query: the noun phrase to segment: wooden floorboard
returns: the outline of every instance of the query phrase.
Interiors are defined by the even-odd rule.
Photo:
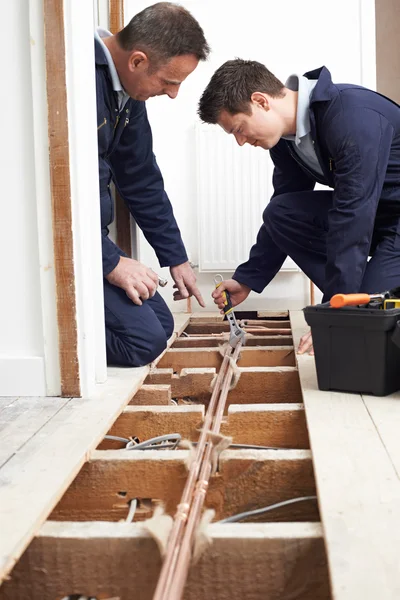
[[[398,409],[393,409],[394,399],[363,399],[362,395],[318,391],[314,358],[309,356],[297,356],[299,370],[319,500],[319,506],[326,544],[333,600],[397,600],[400,596],[400,483],[398,475],[400,454],[395,434],[396,426],[399,422]],[[300,337],[307,329],[301,312],[291,312],[294,342],[296,348]],[[392,424],[391,417],[390,408],[394,415]]]
[[[380,437],[382,441],[399,478],[400,478],[400,393],[398,392],[386,397],[376,397],[363,395],[363,400]]]
[[[12,432],[14,440],[10,448],[5,450],[6,461],[0,471],[0,583],[5,578],[45,520],[95,448],[143,382],[149,371],[149,366],[133,369],[109,368],[107,382],[98,386],[92,398],[72,398],[62,406],[63,399],[54,399],[55,408],[52,418],[49,398],[33,399],[36,406],[26,411],[20,408],[30,402],[26,399],[18,400],[20,409],[17,419],[23,419],[30,413],[33,425],[26,424],[27,432],[18,431],[18,423],[6,422],[6,427],[0,435],[0,449],[5,445],[4,431]],[[170,346],[186,325],[190,315],[176,315],[174,333],[169,342]],[[4,417],[5,408],[0,414]]]
[[[9,460],[43,427],[63,408],[69,400],[64,398],[60,398],[48,397],[44,398],[30,397],[24,397],[18,399],[14,402],[2,410],[0,414],[0,434],[1,438],[0,453],[0,468]]]

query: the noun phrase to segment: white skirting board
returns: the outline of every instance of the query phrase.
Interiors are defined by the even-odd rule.
[[[0,356],[0,396],[46,396],[45,366],[43,357],[5,356]]]

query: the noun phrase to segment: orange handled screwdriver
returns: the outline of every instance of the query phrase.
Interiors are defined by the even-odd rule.
[[[386,293],[376,294],[356,293],[358,294],[337,294],[332,297],[330,301],[331,307],[336,308],[341,308],[347,306],[355,306],[367,304],[374,300],[380,299],[384,300],[387,296]]]

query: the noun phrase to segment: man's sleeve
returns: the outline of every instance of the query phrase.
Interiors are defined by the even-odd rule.
[[[144,102],[140,102],[132,115],[123,132],[117,148],[110,156],[110,161],[114,176],[114,182],[121,196],[127,205],[132,215],[156,253],[161,266],[172,266],[186,262],[188,259],[178,226],[175,219],[170,201],[164,189],[163,179],[152,149],[152,135]]]
[[[333,207],[329,213],[328,221],[329,229],[327,236],[327,257],[324,293],[324,302],[337,293],[359,292],[367,263],[372,237],[377,209],[386,173],[394,131],[387,119],[374,110],[357,108],[339,114],[332,120],[326,134],[328,149],[331,155],[334,178]]]
[[[103,272],[103,276],[106,277],[118,264],[121,256],[125,255],[108,236],[102,233],[102,254]]]
[[[279,271],[287,256],[275,244],[263,224],[259,231],[256,242],[251,249],[249,259],[238,267],[233,275],[233,279],[248,286],[254,291],[261,293]],[[273,181],[274,192],[272,198],[285,193],[291,192],[310,191],[314,189],[315,181],[306,174],[288,152],[285,140],[281,140],[270,152],[274,164]]]

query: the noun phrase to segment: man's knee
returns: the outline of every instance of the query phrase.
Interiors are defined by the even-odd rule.
[[[132,350],[131,355],[132,363],[135,362],[130,366],[142,366],[150,363],[156,359],[167,347],[167,336],[163,328],[161,327],[144,339],[137,339],[132,340]]]
[[[174,319],[172,314],[168,308],[168,313],[167,311],[162,322],[163,327],[166,335],[166,338],[169,339],[173,333],[174,331]]]
[[[107,347],[107,362],[111,365],[129,367],[139,367],[150,363],[158,357],[165,349],[167,345],[167,337],[165,332],[161,325],[156,328],[149,327],[148,331],[144,334],[138,335],[137,332],[131,331],[121,335],[106,329]]]

